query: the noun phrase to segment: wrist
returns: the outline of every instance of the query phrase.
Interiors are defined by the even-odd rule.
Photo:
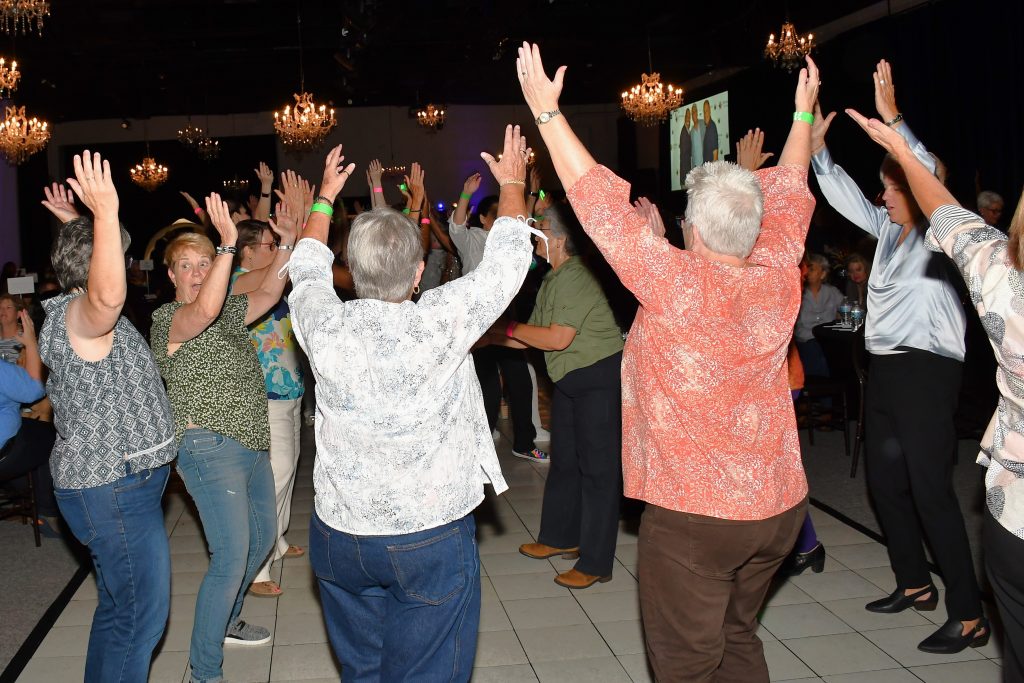
[[[518,325],[518,322],[513,320],[507,325],[505,335],[509,338],[513,338],[516,329]]]

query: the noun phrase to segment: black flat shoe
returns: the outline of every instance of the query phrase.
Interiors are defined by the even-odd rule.
[[[938,591],[932,583],[925,588],[909,595],[904,594],[904,589],[898,588],[888,597],[868,603],[865,607],[868,611],[879,613],[897,613],[911,607],[919,611],[931,611],[936,608],[938,599]],[[918,600],[925,596],[930,596],[924,600]]]
[[[987,644],[991,631],[989,623],[986,618],[982,617],[976,626],[965,635],[962,635],[963,625],[960,620],[951,619],[916,647],[923,652],[938,654],[954,654],[960,652],[969,646],[973,648],[981,647]]]
[[[811,568],[814,573],[821,573],[824,567],[826,556],[824,546],[820,542],[811,550],[804,553],[795,553],[791,555],[784,566],[784,570],[788,576],[796,576],[804,572],[807,568]]]

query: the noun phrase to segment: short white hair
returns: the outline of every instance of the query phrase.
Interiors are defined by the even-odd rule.
[[[977,205],[979,209],[984,209],[993,207],[996,204],[1001,204],[1005,205],[1003,198],[996,192],[986,190],[979,193],[977,197]]]
[[[399,303],[407,299],[413,290],[416,272],[423,257],[419,231],[408,217],[390,208],[382,207],[360,214],[353,220],[349,237],[347,255],[357,296],[363,299],[376,299],[394,303]]]
[[[697,228],[704,244],[715,253],[743,258],[749,256],[759,235],[763,211],[763,197],[758,180],[753,173],[731,162],[707,162],[688,173],[685,184],[688,196],[685,218],[688,224]]]

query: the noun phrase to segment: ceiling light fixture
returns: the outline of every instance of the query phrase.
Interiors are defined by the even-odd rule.
[[[195,151],[200,141],[205,137],[205,133],[202,128],[192,125],[190,119],[188,123],[183,129],[179,129],[177,133],[177,138],[180,143],[190,150]]]
[[[130,170],[131,181],[148,192],[151,192],[168,180],[169,170],[166,166],[157,163],[150,154],[148,141],[146,147],[146,154],[142,161]]]
[[[683,101],[683,89],[661,83],[659,72],[654,72],[649,35],[648,37],[648,53],[650,74],[642,73],[642,82],[621,94],[621,107],[633,121],[645,126],[653,126],[664,122],[668,117],[669,112],[681,106]]]
[[[18,65],[17,61],[12,61],[8,67],[4,58],[0,58],[0,95],[10,95],[16,89],[22,73],[18,71]]]
[[[0,23],[4,32],[10,34],[20,32],[24,35],[29,33],[32,28],[41,36],[45,17],[50,15],[50,2],[46,0],[0,0]]]
[[[48,127],[48,123],[35,117],[29,119],[25,113],[25,107],[7,106],[4,118],[0,123],[0,150],[11,165],[19,165],[25,161],[32,155],[44,149],[50,140],[51,133]]]
[[[775,66],[784,68],[789,72],[802,67],[806,55],[810,54],[813,48],[813,34],[809,34],[805,37],[798,34],[793,24],[787,19],[782,25],[777,43],[774,34],[770,35],[764,51],[765,58],[774,62]]]
[[[435,132],[443,127],[446,120],[446,112],[443,106],[435,106],[433,103],[429,103],[423,108],[417,111],[417,120],[420,126],[427,128],[430,132]]]
[[[305,91],[302,37],[301,30],[301,12],[297,11],[297,23],[299,43],[300,69],[300,92],[293,94],[295,101],[294,108],[287,104],[281,112],[274,111],[274,128],[286,149],[302,152],[315,150],[322,146],[330,132],[337,125],[334,108],[329,109],[324,105],[317,105],[311,93]]]

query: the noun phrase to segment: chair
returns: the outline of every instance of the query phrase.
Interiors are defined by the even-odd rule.
[[[847,383],[827,377],[813,376],[806,376],[803,390],[798,400],[804,414],[804,420],[800,428],[807,429],[810,445],[814,446],[814,435],[815,427],[834,426],[836,422],[835,418],[823,419],[821,399],[830,398],[833,402],[830,412],[834,413],[837,409],[841,411],[841,419],[840,428],[843,433],[845,456],[850,457],[847,392]]]
[[[0,483],[11,483],[23,477],[27,480],[27,487],[23,490],[7,487],[0,492],[0,519],[21,515],[23,525],[31,522],[36,547],[41,547],[41,538],[39,526],[36,521],[38,517],[34,483],[32,473],[38,465],[35,458],[26,456],[26,449],[15,448],[17,436],[11,438],[0,452]]]
[[[864,438],[865,389],[867,381],[868,357],[863,338],[863,331],[858,331],[858,337],[852,347],[852,359],[854,371],[857,379],[859,395],[857,424],[854,439],[854,446],[851,464],[850,478],[855,478],[858,465],[860,451]]]

